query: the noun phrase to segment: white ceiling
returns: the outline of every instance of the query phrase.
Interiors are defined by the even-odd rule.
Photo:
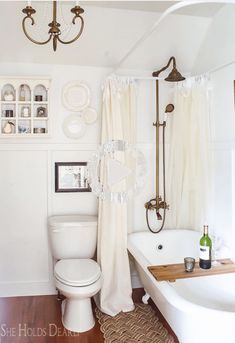
[[[35,45],[26,38],[22,30],[21,23],[23,16],[21,9],[26,6],[26,1],[0,1],[0,35],[1,47],[0,61],[7,62],[15,62],[82,65],[113,68],[118,63],[134,44],[156,21],[162,11],[175,1],[115,1],[101,2],[95,1],[95,7],[89,1],[82,1],[82,6],[85,10],[84,17],[85,23],[84,32],[78,41],[69,45],[59,44],[56,53],[52,49],[52,44],[41,46]],[[122,67],[130,69],[155,69],[162,65],[172,55],[176,55],[179,65],[181,62],[181,70],[186,72],[191,70],[208,29],[212,21],[212,16],[220,12],[219,7],[213,3],[204,7],[200,5],[196,11],[195,5],[190,9],[191,15],[172,15],[164,20],[157,29],[127,60]],[[42,31],[48,32],[48,24],[51,20],[52,12],[50,7],[52,2],[32,2],[37,12],[35,17],[36,27],[36,32],[43,36]],[[63,11],[66,23],[71,21],[70,9],[74,2],[63,2]],[[33,28],[29,24],[29,33]],[[194,15],[200,13],[200,17]]]
[[[92,6],[111,8],[123,9],[128,10],[133,10],[144,11],[157,12],[161,13],[165,11],[169,7],[181,1],[157,1],[159,0],[151,1],[125,1],[127,0],[119,1],[111,1],[113,0],[105,1],[96,1],[82,0],[81,4]],[[194,5],[180,9],[175,13],[179,14],[196,16],[209,17],[213,17],[218,11],[218,10],[225,5],[216,3],[218,4],[213,3],[209,4],[200,4]]]

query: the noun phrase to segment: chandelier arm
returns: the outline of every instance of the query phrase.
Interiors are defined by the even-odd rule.
[[[22,23],[22,25],[23,31],[27,38],[32,42],[39,45],[43,45],[48,43],[51,39],[52,38],[52,34],[51,33],[49,37],[46,41],[40,42],[39,42],[30,37],[26,30],[25,23],[27,18],[31,19],[32,24],[30,25],[34,25],[34,19],[31,17],[26,16],[23,20]]]
[[[61,24],[57,22],[57,0],[53,0],[53,18],[52,22],[47,25],[50,27],[48,34],[49,34],[49,38],[47,40],[43,41],[37,41],[30,36],[27,31],[25,23],[28,18],[31,20],[31,25],[35,24],[34,18],[33,20],[32,15],[36,13],[36,10],[34,9],[30,6],[29,5],[25,7],[22,11],[27,16],[23,18],[22,23],[22,28],[25,35],[30,41],[36,44],[40,45],[44,45],[53,40],[53,50],[56,51],[58,41],[63,44],[69,44],[75,42],[81,35],[83,31],[84,25],[84,21],[81,15],[84,11],[81,7],[77,5],[73,8],[72,7],[71,11],[74,15],[73,19],[72,20],[72,24],[75,24],[77,17],[78,19],[79,17],[81,26],[79,31],[77,35],[72,39],[69,41],[63,41],[60,37],[61,32],[60,29]]]
[[[83,31],[84,25],[84,21],[82,17],[80,16],[75,16],[77,17],[73,19],[75,19],[79,17],[81,21],[81,27],[79,32],[73,39],[69,41],[65,41],[61,40],[60,36],[58,34],[57,38],[60,43],[65,44],[69,44],[75,42],[81,35]]]

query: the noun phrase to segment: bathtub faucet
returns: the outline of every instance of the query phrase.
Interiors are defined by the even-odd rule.
[[[158,199],[154,198],[149,201],[145,203],[145,208],[149,210],[156,210],[157,218],[158,220],[162,220],[162,218],[159,212],[160,209],[169,209],[169,205],[164,201],[162,201],[162,199],[159,195]]]
[[[158,220],[162,220],[162,216],[161,216],[160,212],[155,213],[157,214],[157,218]]]

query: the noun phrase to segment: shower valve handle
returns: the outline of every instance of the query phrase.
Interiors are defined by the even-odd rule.
[[[166,202],[162,201],[160,202],[158,207],[160,208],[158,209],[165,209],[169,210],[169,206]]]
[[[150,200],[149,202],[145,203],[145,208],[149,210],[154,210],[159,211],[161,209],[165,209],[169,210],[169,206],[164,200],[163,202],[161,197],[159,197],[157,202],[155,198]]]

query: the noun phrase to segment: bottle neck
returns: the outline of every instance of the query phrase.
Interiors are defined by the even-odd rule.
[[[208,226],[206,224],[204,227],[204,236],[208,236]]]

